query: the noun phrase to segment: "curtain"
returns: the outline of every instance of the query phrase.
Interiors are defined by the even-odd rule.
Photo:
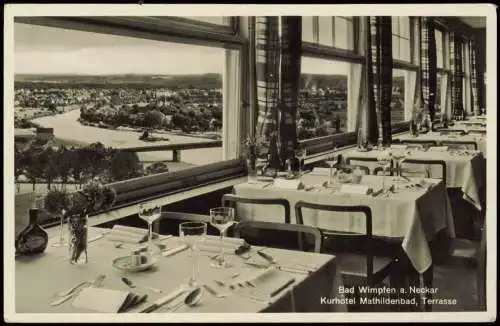
[[[437,59],[434,24],[426,17],[420,17],[419,31],[420,33],[420,86],[421,90],[420,95],[422,97],[420,104],[424,106],[424,113],[429,114],[432,122],[435,116],[435,108],[436,98],[435,96],[437,88]]]
[[[380,140],[385,144],[391,143],[391,116],[390,107],[392,92],[392,31],[391,16],[381,17],[370,16],[365,18],[364,22],[365,34],[365,55],[366,63],[362,78],[364,81],[365,92],[361,98],[361,102],[357,125],[358,131],[358,144],[362,144],[366,142],[373,144]]]
[[[463,74],[461,44],[460,37],[452,31],[450,33],[450,65],[452,74],[451,83],[452,96],[451,98],[452,108],[452,112],[453,116],[460,116],[464,113],[463,100]]]
[[[469,40],[469,60],[470,70],[469,68],[470,73],[471,97],[472,111],[475,115],[479,115],[481,113],[480,110],[478,98],[477,76],[476,69],[476,65],[475,44],[474,40]]]
[[[266,145],[270,146],[270,139],[273,134],[277,137],[277,147],[281,161],[290,156],[297,144],[296,116],[300,83],[301,35],[301,17],[256,17],[255,32],[256,69],[257,107],[258,114],[256,128],[256,135],[261,137]]]

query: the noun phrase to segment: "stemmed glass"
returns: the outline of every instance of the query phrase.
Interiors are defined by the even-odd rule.
[[[64,223],[64,219],[66,211],[63,208],[60,213],[60,224],[58,232],[59,236],[59,241],[52,244],[53,247],[57,247],[68,246],[68,244],[65,239],[65,229],[63,225]]]
[[[299,148],[294,151],[294,155],[297,160],[298,158],[299,176],[299,180],[302,176],[302,166],[305,160],[307,153],[306,148]]]
[[[333,168],[337,162],[336,161],[337,158],[335,154],[329,154],[326,158],[325,163],[328,164],[329,168],[330,168],[329,173],[329,180],[328,185],[333,185]]]
[[[380,150],[377,156],[377,164],[382,167],[382,175],[383,173],[382,180],[382,187],[385,191],[386,186],[385,183],[386,179],[385,172],[391,161],[391,153],[387,151],[381,150]]]
[[[395,149],[392,155],[394,157],[395,161],[395,169],[397,172],[397,177],[393,180],[397,182],[402,182],[403,180],[401,177],[401,173],[400,164],[403,158],[404,159],[406,157],[406,153],[404,149]]]
[[[139,214],[138,214],[140,218],[148,223],[149,230],[148,243],[148,252],[151,256],[153,253],[152,230],[152,225],[161,215],[161,207],[148,201],[147,203],[143,203],[139,205]]]
[[[198,270],[197,261],[197,250],[196,246],[199,242],[203,240],[207,232],[207,224],[203,222],[184,222],[179,225],[179,234],[182,242],[186,245],[191,249],[193,255],[192,266],[192,272],[188,284],[191,287],[195,287]]]
[[[234,220],[235,213],[234,212],[234,208],[230,207],[219,207],[210,209],[210,224],[214,227],[218,229],[220,233],[220,253],[213,261],[211,265],[217,268],[226,268],[230,265],[225,261],[224,254],[223,239],[229,227],[235,223]]]

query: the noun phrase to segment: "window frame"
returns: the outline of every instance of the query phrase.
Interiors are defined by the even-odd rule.
[[[302,57],[335,61],[339,61],[351,64],[357,64],[363,69],[365,62],[365,57],[361,52],[361,47],[359,43],[361,27],[361,21],[360,16],[352,16],[353,28],[353,50],[342,49],[334,46],[327,46],[318,43],[319,37],[318,23],[317,16],[313,16],[313,37],[316,43],[302,41]],[[339,147],[348,146],[356,142],[356,132],[348,131],[349,132],[320,137],[298,140],[298,147],[307,147],[309,155],[333,149],[332,143]],[[351,81],[351,85],[348,85],[348,92],[352,94],[353,84],[353,78],[347,79]],[[348,99],[348,113],[350,105],[352,101]],[[354,65],[351,65],[350,71],[352,75]],[[334,17],[332,17],[332,27],[335,23]],[[349,120],[345,123],[349,126]],[[333,29],[333,35],[335,33]]]
[[[251,118],[251,112],[243,111],[241,103],[246,99],[247,92],[240,86],[245,84],[245,68],[248,58],[244,50],[248,42],[241,35],[239,27],[243,17],[230,17],[229,27],[180,17],[119,17],[115,16],[75,17],[35,17],[19,16],[14,18],[14,22],[35,25],[97,33],[114,35],[169,42],[216,47],[226,49],[226,58],[223,71],[224,81],[230,76],[231,81],[239,85],[230,89],[225,81],[223,88],[223,117],[230,120],[223,124],[223,161],[173,172],[167,172],[110,183],[109,185],[117,191],[117,203],[109,211],[121,207],[183,191],[204,185],[242,176],[245,172],[243,162],[239,157],[240,153],[240,147],[233,144],[229,145],[235,153],[228,157],[225,143],[231,138],[243,139],[242,126]],[[228,58],[228,52],[238,50],[238,58]],[[239,124],[231,123],[235,120],[240,120]],[[237,145],[242,142],[236,141]]]

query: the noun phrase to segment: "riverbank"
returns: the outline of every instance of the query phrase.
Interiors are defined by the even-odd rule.
[[[140,133],[136,131],[124,130],[115,130],[82,125],[78,120],[80,114],[79,110],[73,110],[60,114],[43,117],[32,120],[37,126],[48,128],[53,128],[55,137],[61,141],[86,145],[91,143],[100,142],[106,146],[116,148],[158,146],[159,145],[207,142],[212,140],[205,138],[191,136],[184,136],[173,134],[168,134],[169,141],[159,141],[153,142],[143,141],[139,139]],[[202,148],[200,149],[186,150],[182,151],[182,163],[187,164],[189,166],[202,165],[222,161],[222,148]],[[150,162],[172,160],[172,151],[159,151],[157,152],[144,152],[138,153],[140,160]],[[171,166],[172,162],[167,164]]]

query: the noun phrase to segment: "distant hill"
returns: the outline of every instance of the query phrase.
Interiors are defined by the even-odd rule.
[[[222,74],[210,73],[206,74],[178,75],[145,75],[137,74],[103,75],[70,75],[46,74],[42,75],[38,74],[15,74],[15,87],[35,88],[62,87],[75,86],[93,88],[117,88],[121,87],[134,88],[159,88],[163,87],[168,88],[196,88],[200,89],[205,88],[222,88]]]
[[[311,88],[313,84],[318,88],[324,88],[328,87],[333,88],[347,88],[347,75],[330,75],[314,74],[302,73],[301,75],[300,88]]]

